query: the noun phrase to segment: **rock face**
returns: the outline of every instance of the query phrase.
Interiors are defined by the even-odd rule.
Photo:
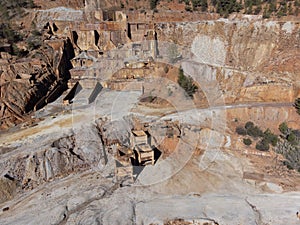
[[[265,127],[277,128],[278,124],[286,120],[297,128],[297,117],[290,104],[299,93],[299,23],[293,22],[284,23],[264,20],[238,19],[227,19],[184,22],[181,13],[161,15],[152,13],[128,13],[128,17],[122,12],[101,12],[98,8],[102,1],[73,1],[74,8],[85,6],[84,11],[64,8],[37,10],[31,13],[38,26],[49,30],[42,49],[31,52],[29,60],[2,59],[0,78],[0,113],[2,129],[24,120],[24,114],[48,104],[44,111],[36,112],[43,120],[30,127],[2,132],[0,138],[0,224],[174,224],[184,222],[198,224],[297,224],[296,213],[299,209],[299,177],[295,171],[285,171],[286,177],[281,176],[278,157],[270,152],[262,153],[257,157],[246,153],[257,150],[242,148],[233,131],[236,121],[243,122],[251,120]],[[118,180],[113,152],[117,145],[128,147],[132,141],[130,136],[135,122],[130,116],[141,118],[151,137],[151,147],[158,147],[163,152],[154,165],[132,169],[133,186],[127,186],[124,180]],[[63,110],[52,117],[46,116],[58,103],[49,104],[63,92],[69,79],[86,83],[94,81],[101,82],[114,90],[105,89],[90,102],[88,96],[93,96],[94,91],[85,89],[75,96],[72,107],[59,105]],[[207,99],[207,109],[200,109],[175,86],[179,63],[187,75],[193,78]],[[164,115],[164,107],[155,109],[161,113],[153,113],[152,108],[140,105],[143,110],[132,111],[142,98],[147,98],[153,94],[158,95],[156,104],[171,99],[174,107]],[[163,63],[169,62],[170,47],[175,64],[163,67]],[[135,79],[141,82],[132,88],[128,83]],[[149,80],[153,79],[144,87],[138,85]],[[201,18],[191,13],[188,18]],[[149,18],[153,18],[156,23],[149,23]],[[281,193],[292,189],[294,193]],[[264,102],[275,102],[268,105]],[[169,70],[175,72],[171,76]],[[163,78],[171,82],[163,82]]]
[[[45,96],[50,88],[54,83],[56,81],[56,77],[51,70],[51,67],[44,62],[42,62],[35,60],[37,61],[18,62],[1,67],[3,71],[1,75],[1,102],[0,109],[1,123],[1,128],[5,128],[10,126],[23,120],[23,114],[32,110],[34,106],[38,101],[40,99]]]
[[[166,41],[175,39],[182,54],[189,54],[185,49],[191,47],[191,51],[193,55],[193,62],[188,61],[183,63],[183,67],[186,73],[192,76],[197,82],[199,86],[204,89],[207,84],[211,85],[222,94],[224,101],[229,103],[236,102],[263,101],[292,102],[294,98],[298,95],[299,85],[297,82],[299,75],[299,48],[300,44],[298,36],[299,27],[297,23],[293,22],[280,23],[276,22],[239,20],[237,21],[214,21],[200,22],[187,25],[184,23],[175,23],[167,25],[163,24],[158,24],[156,29],[158,39],[162,41]]]
[[[24,153],[9,157],[4,156],[4,160],[0,164],[1,174],[5,175],[5,178],[1,178],[2,196],[1,202],[5,201],[15,194],[24,190],[36,188],[46,182],[48,182],[65,177],[71,174],[75,174],[81,171],[85,171],[92,168],[96,170],[104,166],[106,162],[104,155],[104,149],[96,127],[90,126],[83,129],[77,129],[74,133],[69,136],[62,137],[52,142],[52,144],[48,142],[46,144],[32,148],[28,151],[28,146],[21,147],[16,151],[24,151]]]
[[[1,66],[1,75],[0,79],[1,83],[0,88],[0,114],[1,120],[0,125],[0,129],[4,129],[24,121],[25,119],[24,114],[36,109],[40,108],[59,97],[66,88],[66,81],[70,78],[69,69],[72,67],[70,61],[74,56],[73,48],[70,49],[70,41],[67,39],[48,42],[45,46],[45,50],[40,50],[34,51],[30,57],[24,60],[12,60]]]
[[[47,3],[43,1],[39,0],[35,0],[34,3],[43,9],[50,9],[52,8],[59,7],[63,6],[68,8],[79,9],[83,8],[85,4],[85,1],[79,0],[71,1],[65,0],[61,0],[51,1]]]
[[[263,20],[258,17],[250,17],[227,19],[215,19],[192,22],[181,22],[183,17],[175,14],[168,23],[164,17],[146,12],[145,14],[140,12],[126,14],[120,11],[103,11],[99,9],[100,2],[95,1],[85,1],[85,11],[76,9],[59,8],[33,11],[28,17],[40,28],[46,27],[48,31],[48,39],[44,43],[51,47],[42,52],[47,57],[41,57],[41,62],[35,60],[19,63],[7,63],[2,66],[1,85],[1,103],[0,116],[4,118],[2,127],[7,128],[18,122],[22,121],[22,115],[33,109],[37,102],[41,101],[36,108],[41,107],[48,102],[40,99],[46,95],[51,95],[52,90],[56,89],[61,82],[65,84],[68,79],[70,87],[82,79],[86,80],[85,84],[92,89],[98,80],[106,87],[118,89],[126,88],[128,82],[135,79],[141,79],[154,73],[159,74],[151,60],[166,63],[172,51],[175,58],[182,66],[186,74],[191,75],[206,97],[210,96],[209,104],[228,104],[246,102],[292,102],[299,94],[299,84],[297,80],[300,75],[299,52],[299,23],[290,21],[284,22]],[[61,86],[61,90],[56,90],[57,96],[65,88]],[[27,93],[20,99],[18,92]],[[33,72],[33,65],[38,70],[44,72]],[[153,18],[154,22],[149,23],[149,18]],[[21,76],[18,84],[14,81]],[[22,70],[22,75],[16,72]],[[122,75],[122,80],[116,78]],[[28,83],[32,82],[33,88]],[[10,98],[4,93],[9,93]]]

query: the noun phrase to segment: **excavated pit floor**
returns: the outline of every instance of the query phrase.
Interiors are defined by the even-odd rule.
[[[1,204],[0,208],[5,209],[0,212],[0,223],[4,225],[17,224],[152,224],[160,224],[169,219],[182,218],[188,220],[214,221],[220,224],[299,224],[296,213],[300,208],[300,191],[288,192],[280,188],[280,182],[274,183],[251,177],[243,177],[248,173],[259,173],[247,157],[243,157],[230,151],[230,145],[224,150],[220,150],[220,142],[224,147],[228,141],[226,130],[222,129],[223,117],[221,116],[224,109],[214,109],[215,113],[207,109],[192,109],[167,115],[161,118],[157,116],[146,116],[144,121],[156,119],[178,119],[184,123],[208,127],[199,133],[188,133],[176,151],[168,158],[164,160],[159,160],[155,166],[145,168],[141,173],[133,186],[121,187],[115,183],[112,175],[113,163],[109,160],[104,168],[94,168],[45,183],[32,190],[22,192],[16,195],[13,199]],[[137,91],[124,92],[103,90],[92,104],[88,104],[87,99],[90,94],[91,90],[83,90],[74,100],[72,105],[62,106],[62,98],[50,104],[45,109],[35,112],[37,116],[45,119],[35,126],[26,128],[13,132],[2,133],[0,139],[0,148],[4,149],[0,163],[19,154],[29,154],[36,151],[35,146],[49,142],[71,134],[74,130],[87,128],[90,124],[94,124],[94,118],[107,117],[113,120],[118,120],[132,113],[138,102],[141,93]],[[196,141],[200,140],[202,147],[205,151],[200,154],[194,154]],[[5,168],[1,168],[1,174],[6,173]],[[209,130],[215,126],[215,131]],[[144,112],[138,111],[139,116]]]

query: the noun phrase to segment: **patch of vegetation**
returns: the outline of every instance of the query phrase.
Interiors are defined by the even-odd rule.
[[[209,1],[205,0],[179,0],[180,3],[184,2],[186,6],[186,10],[197,10],[201,9],[201,11],[206,12],[210,12],[212,11],[218,13],[224,17],[228,17],[232,13],[237,12],[235,13],[241,12],[247,14],[253,14],[257,15],[261,13],[263,14],[263,18],[270,18],[271,16],[275,16],[280,17],[290,15],[298,15],[300,6],[300,0],[294,0],[289,1],[281,0],[243,0],[245,1],[239,0],[213,0]]]
[[[248,146],[255,142],[256,142],[255,147],[257,150],[264,151],[270,151],[270,145],[272,145],[275,152],[283,155],[285,159],[283,163],[288,169],[295,170],[300,172],[300,130],[294,130],[288,127],[286,122],[281,123],[278,128],[281,134],[280,136],[275,135],[270,129],[266,129],[263,133],[260,128],[250,121],[248,121],[244,127],[240,126],[236,127],[236,132],[240,135],[247,136],[243,138],[243,143]]]
[[[5,43],[11,44],[11,50],[10,54],[20,57],[25,57],[28,53],[28,51],[18,48],[17,43],[23,41],[26,34],[21,33],[20,29],[17,25],[12,22],[15,18],[19,18],[25,15],[26,13],[25,9],[32,8],[36,7],[33,0],[17,0],[13,1],[9,0],[1,0],[0,5],[0,38]],[[33,30],[31,36],[26,41],[29,49],[35,49],[41,46],[42,42],[41,38],[42,34],[37,30]]]
[[[286,122],[284,122],[279,125],[279,130],[282,134],[286,136],[287,135],[288,135],[290,131],[289,130],[288,126],[287,126]]]
[[[1,0],[0,3],[0,18],[3,22],[8,20],[14,17],[20,17],[24,15],[25,13],[25,8],[34,8],[36,7],[33,1],[34,0],[13,0],[15,1],[9,0]]]
[[[245,128],[240,126],[238,127],[236,127],[236,133],[240,134],[238,135],[244,135],[242,136],[247,135],[247,132]]]
[[[216,7],[216,12],[220,14],[221,16],[228,17],[228,15],[234,12],[238,12],[243,8],[241,4],[235,0],[212,0],[212,4]]]
[[[279,128],[278,128],[282,135],[281,134],[281,139],[275,149],[276,152],[283,155],[285,157],[285,161],[282,163],[289,169],[294,169],[300,172],[300,130],[294,130],[288,127],[287,123],[284,122],[279,125]]]
[[[256,143],[256,149],[262,151],[268,151],[269,149],[269,144],[267,140],[265,139],[263,139],[259,141]]]
[[[299,172],[300,172],[300,148],[297,146],[292,145],[287,141],[282,141],[278,146],[275,151],[278,153],[283,155],[285,159],[286,160],[282,163],[289,169],[294,169]]]
[[[247,134],[248,135],[255,138],[259,137],[263,137],[263,132],[258,126],[254,126],[253,122],[250,121],[246,123],[245,126],[245,127]]]
[[[150,6],[151,10],[157,9],[156,8],[156,7],[159,2],[159,0],[150,0]]]
[[[192,5],[194,9],[200,7],[201,7],[201,11],[203,12],[207,11],[208,7],[208,3],[207,0],[192,0]]]
[[[288,10],[287,2],[280,2],[279,12],[278,10],[277,15],[277,17],[287,16],[287,8]]]
[[[248,138],[244,138],[243,141],[244,144],[248,146],[252,144],[252,140]]]
[[[236,132],[240,135],[246,136],[247,134],[248,138],[243,138],[243,143],[246,145],[251,145],[253,141],[257,141],[255,146],[257,150],[264,151],[268,151],[270,147],[270,143],[274,148],[277,145],[278,141],[278,136],[271,132],[270,129],[265,130],[264,132],[257,126],[251,121],[247,121],[249,122],[245,123],[244,127],[240,126],[236,127]]]
[[[10,24],[6,23],[2,23],[1,25],[0,23],[0,38],[6,39],[8,42],[9,43],[15,43],[19,41],[23,40],[23,36],[14,29],[12,28]]]
[[[263,139],[268,143],[269,143],[273,146],[275,147],[277,145],[278,141],[278,136],[274,134],[268,129],[264,132],[263,137]]]
[[[198,87],[195,85],[193,80],[192,77],[183,75],[185,74],[182,68],[180,68],[179,71],[178,80],[178,84],[184,89],[188,96],[191,96],[189,97],[193,98],[193,94],[197,91]]]
[[[253,127],[254,127],[254,123],[250,121],[248,121],[245,125],[245,129],[247,129],[247,130]]]
[[[296,110],[296,111],[300,116],[300,98],[296,98],[298,99],[295,99],[294,106]]]

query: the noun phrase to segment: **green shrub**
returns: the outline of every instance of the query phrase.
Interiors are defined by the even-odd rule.
[[[294,106],[295,107],[298,114],[300,115],[300,98],[296,98],[298,99],[295,99]]]
[[[0,24],[0,38],[2,38],[7,39],[9,43],[15,43],[19,41],[23,40],[23,36],[15,30],[8,24]]]
[[[290,162],[288,161],[284,161],[283,163],[289,170],[293,170],[294,169]]]
[[[244,137],[243,142],[244,144],[248,146],[252,144],[252,143],[251,139],[247,138],[245,139]]]
[[[263,137],[263,132],[259,127],[255,126],[253,127],[251,127],[247,129],[247,134],[252,137],[256,138],[259,137]]]
[[[150,7],[153,11],[155,9],[159,1],[160,0],[150,0]]]
[[[178,80],[178,84],[184,89],[188,96],[192,97],[193,99],[193,94],[195,93],[198,88],[194,83],[193,79],[189,76],[185,76],[182,68],[180,68],[179,71]]]
[[[289,129],[286,123],[287,122],[284,122],[280,124],[278,130],[279,128],[279,130],[283,135],[287,135],[289,133]]]
[[[235,0],[218,0],[220,1],[216,1],[217,12],[221,14],[222,15],[227,15],[232,13],[233,12],[238,12],[242,9],[242,5],[240,4]],[[213,3],[214,5],[214,2]]]
[[[236,133],[238,133],[240,135],[246,135],[247,133],[246,129],[240,126],[238,127],[236,127]]]
[[[263,132],[259,127],[255,126],[254,127],[254,123],[250,121],[249,121],[245,124],[245,128],[248,135],[252,137],[263,137]]]
[[[249,130],[247,129],[252,128],[254,127],[254,123],[250,121],[248,121],[245,125],[245,129]]]
[[[264,133],[263,138],[270,144],[272,144],[272,146],[276,146],[278,141],[278,139],[277,135],[273,134],[268,128]]]
[[[264,139],[261,140],[256,143],[256,149],[262,151],[268,151],[269,149],[269,143]]]
[[[296,135],[294,133],[290,133],[287,137],[288,142],[289,142],[294,145],[298,143],[297,142]]]
[[[207,0],[192,0],[192,5],[194,9],[201,6],[201,11],[203,12],[207,11],[208,7],[208,4]]]
[[[15,17],[23,17],[26,12],[25,8],[32,8],[36,7],[36,6],[33,1],[34,0],[1,0],[0,3],[0,21],[2,18],[2,21],[8,21],[5,23],[11,23],[7,20],[10,20],[14,18]]]

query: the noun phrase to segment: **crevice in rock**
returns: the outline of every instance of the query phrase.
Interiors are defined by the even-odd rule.
[[[104,191],[103,195],[99,197],[95,197],[88,200],[78,205],[78,206],[71,210],[68,210],[67,206],[66,205],[66,210],[63,215],[63,219],[57,224],[59,225],[64,225],[66,224],[68,220],[71,215],[77,212],[79,212],[85,209],[86,207],[87,206],[93,202],[101,199],[106,198],[112,195],[116,189],[117,190],[119,188],[119,184],[117,183],[115,184],[106,190]]]
[[[215,219],[209,218],[203,217],[205,218],[200,218],[198,219],[210,221],[211,222],[215,225],[219,225],[219,224]]]
[[[257,225],[261,225],[263,224],[262,221],[261,214],[257,208],[256,207],[256,206],[250,203],[246,197],[245,201],[251,208],[252,209],[254,213],[256,218],[255,221],[256,219],[256,223]]]
[[[69,152],[73,155],[76,156],[79,160],[84,161],[84,159],[82,159],[82,157],[78,154],[75,153],[72,147],[70,150],[69,148]]]
[[[136,224],[136,209],[135,211],[136,207],[136,203],[132,201],[131,200],[132,208],[132,223],[135,224]]]
[[[103,154],[105,162],[105,166],[108,162],[108,158],[106,150],[106,147],[104,143],[103,136],[98,126],[95,128],[97,128],[99,137],[101,141],[103,148]]]
[[[15,179],[15,178],[8,174],[5,174],[4,177],[12,181],[16,180]]]

